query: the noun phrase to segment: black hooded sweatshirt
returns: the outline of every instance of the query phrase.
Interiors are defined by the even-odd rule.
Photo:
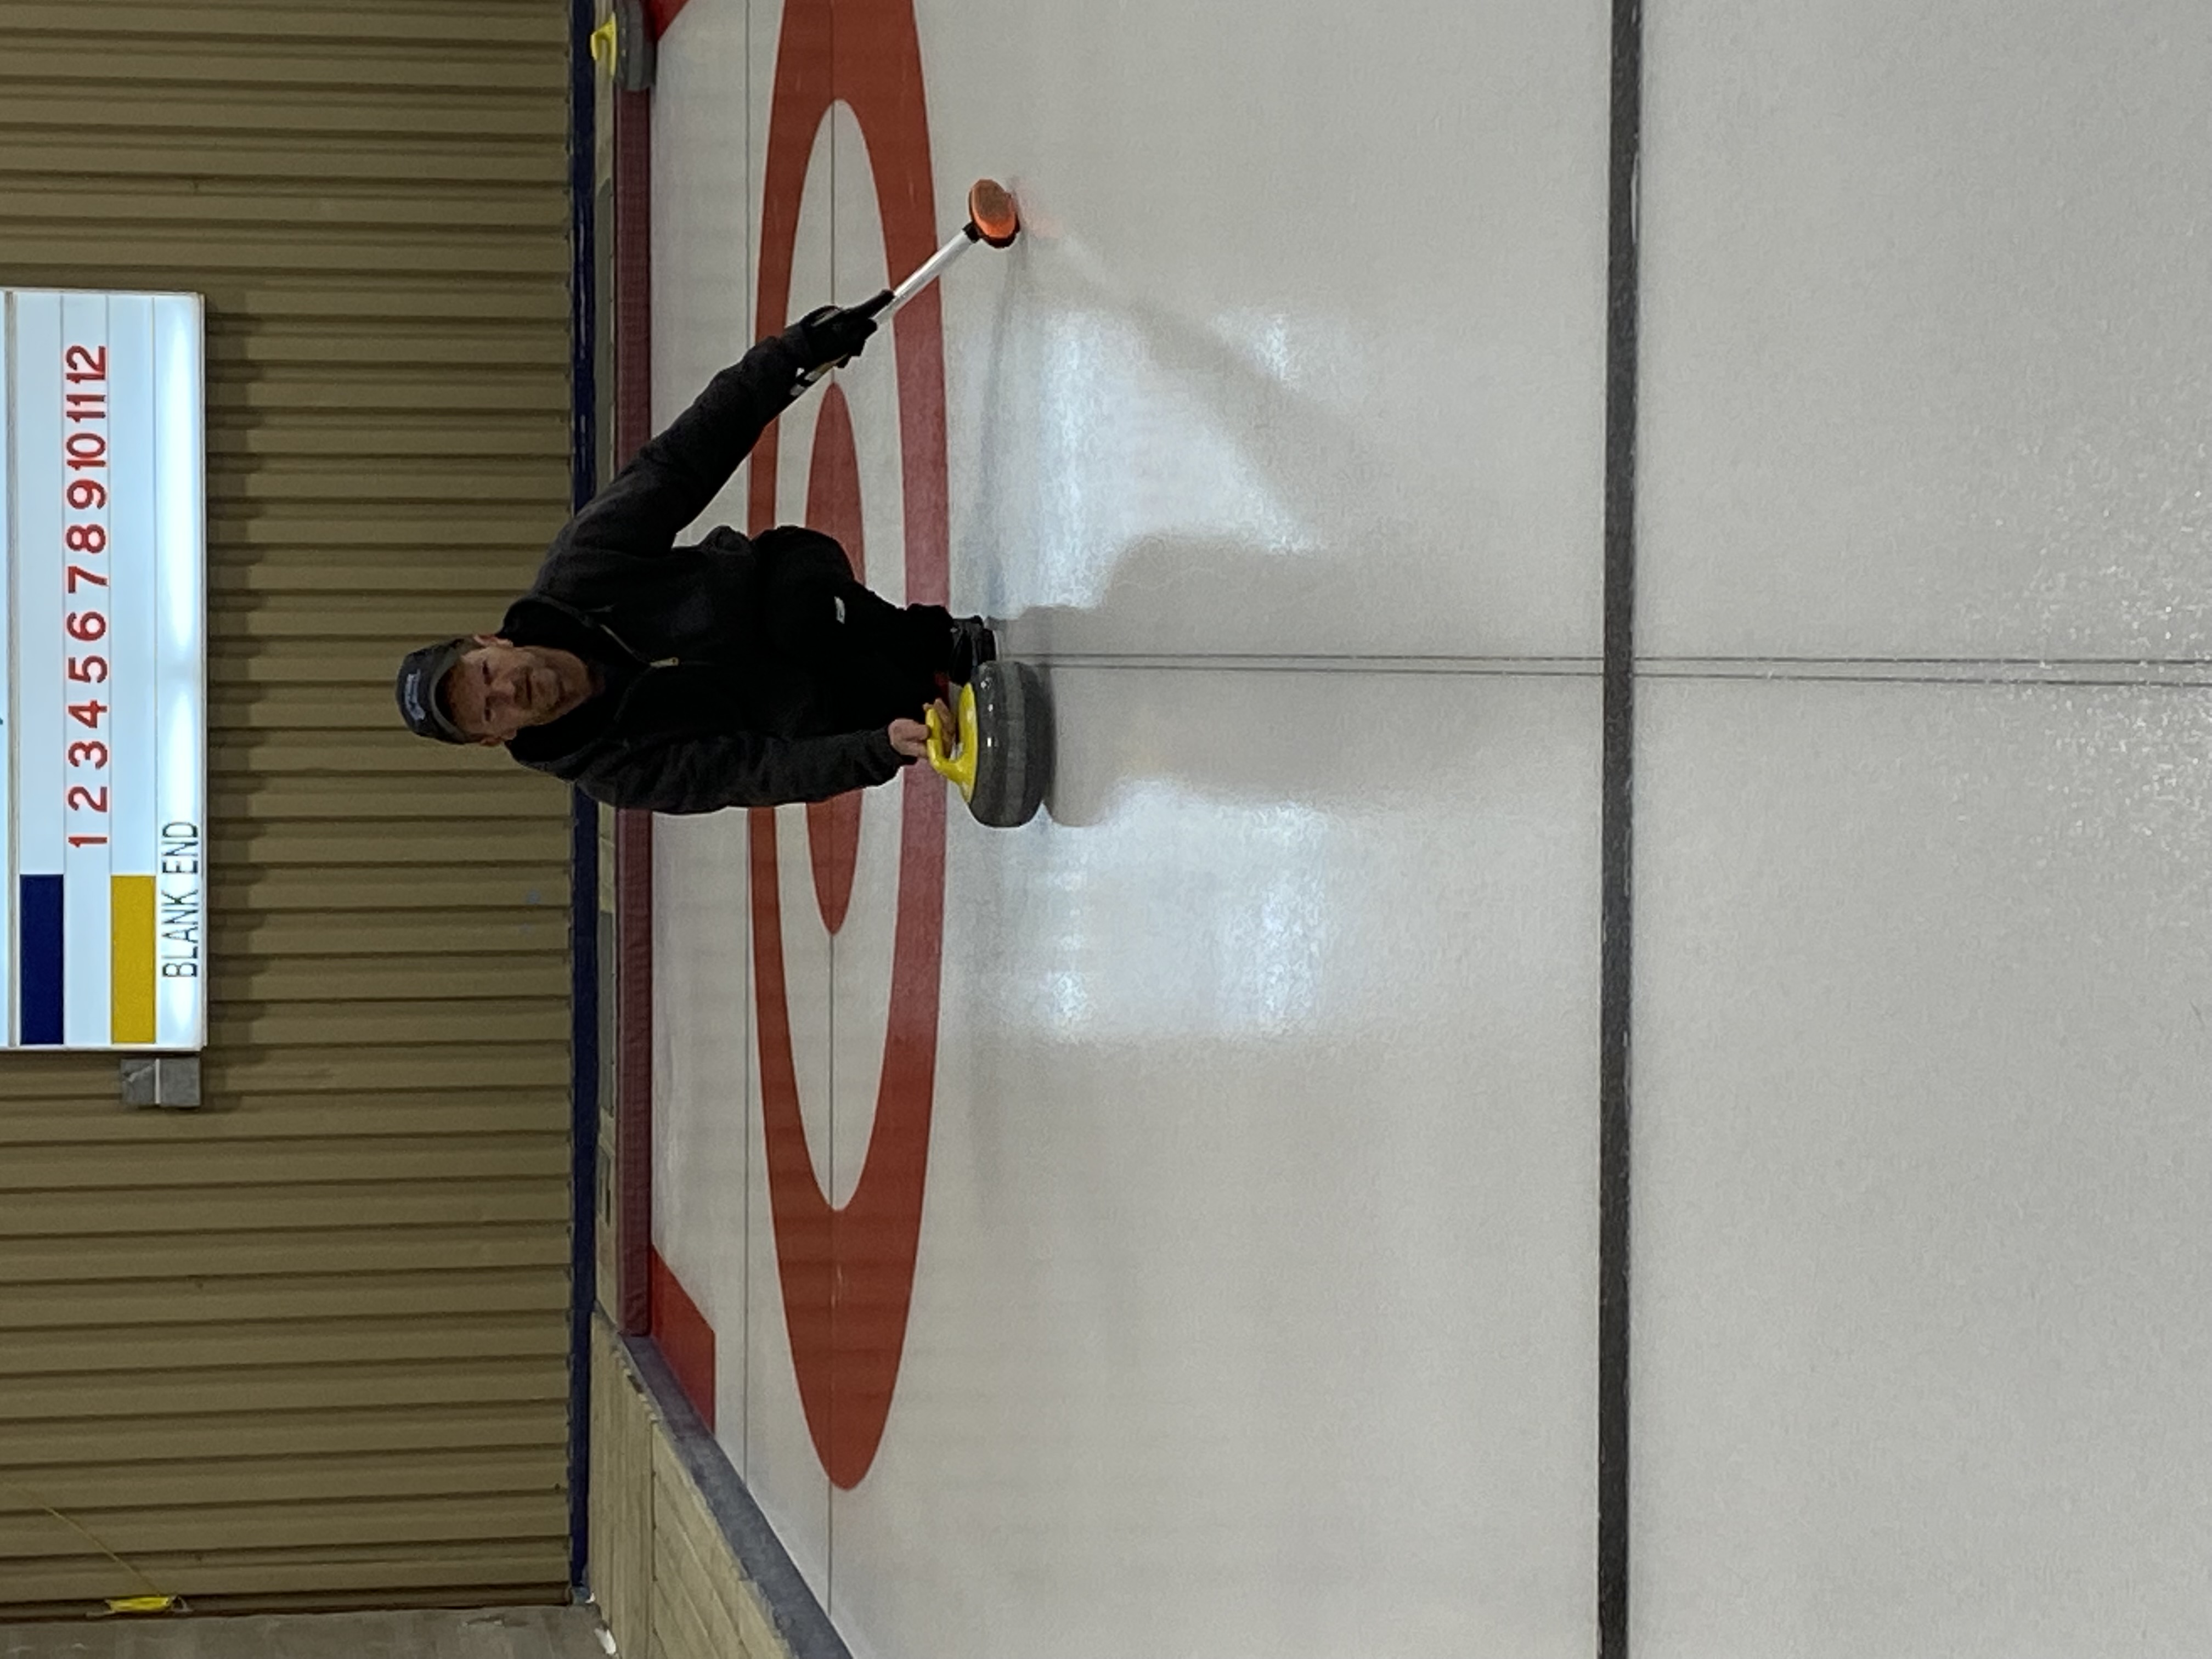
[[[556,538],[531,588],[509,608],[501,631],[513,643],[568,649],[599,670],[605,687],[562,719],[520,732],[507,746],[520,763],[570,781],[607,805],[678,814],[818,799],[890,780],[904,764],[884,730],[892,718],[918,718],[950,653],[951,617],[939,606],[892,607],[859,584],[839,544],[812,530],[783,526],[751,538],[721,526],[695,545],[677,546],[674,537],[706,509],[772,420],[791,404],[803,362],[787,336],[764,340],[714,378],[684,414],[649,443]]]

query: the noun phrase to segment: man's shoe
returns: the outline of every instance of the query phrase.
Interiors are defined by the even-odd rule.
[[[955,619],[948,676],[955,684],[965,684],[973,678],[976,666],[996,659],[997,653],[994,633],[981,617]]]

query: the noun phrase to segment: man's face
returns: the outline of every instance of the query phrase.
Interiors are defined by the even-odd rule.
[[[525,728],[545,723],[568,712],[589,693],[589,681],[580,663],[568,653],[518,646],[495,636],[475,635],[477,645],[450,670],[443,688],[446,702],[457,726],[477,743],[487,745],[503,744]]]

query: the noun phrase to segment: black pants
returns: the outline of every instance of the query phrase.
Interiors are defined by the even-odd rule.
[[[821,732],[854,731],[886,726],[893,718],[917,719],[938,690],[938,677],[950,667],[952,637],[951,612],[939,605],[893,605],[855,580],[848,556],[835,538],[809,529],[787,526],[766,532],[754,541],[775,590],[774,608],[780,619],[796,625],[781,629],[782,647],[813,690],[811,717],[804,723]]]

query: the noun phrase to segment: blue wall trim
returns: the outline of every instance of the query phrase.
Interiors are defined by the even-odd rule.
[[[570,1540],[569,1583],[580,1589],[586,1588],[590,1455],[589,1343],[596,1289],[595,1194],[599,1123],[599,833],[597,805],[579,792],[571,798],[572,1117],[572,1232],[568,1475]],[[572,507],[580,508],[596,493],[597,392],[594,375],[598,313],[594,230],[594,71],[587,42],[593,25],[594,0],[569,0],[570,84],[569,178],[572,232],[571,425]]]

